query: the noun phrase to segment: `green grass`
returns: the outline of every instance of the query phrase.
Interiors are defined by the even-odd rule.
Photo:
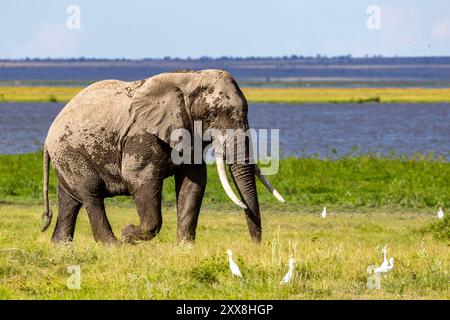
[[[376,210],[369,213],[332,211],[326,219],[320,218],[318,212],[290,211],[280,212],[263,207],[264,240],[260,246],[253,244],[248,236],[244,218],[238,210],[203,210],[200,217],[196,245],[176,244],[176,215],[173,207],[163,209],[164,224],[161,232],[153,241],[110,248],[94,243],[84,208],[79,215],[74,245],[55,246],[50,243],[51,232],[39,233],[40,206],[0,205],[0,299],[386,299],[449,299],[450,254],[449,243],[435,238],[422,229],[436,219],[433,215],[420,214],[404,211],[388,214]],[[372,265],[379,265],[382,260],[381,247],[388,243],[388,255],[396,258],[393,272],[381,277],[381,289],[368,289],[366,285],[368,277],[367,268]],[[134,208],[109,206],[108,214],[116,235],[127,223],[137,223],[137,215]],[[69,265],[79,265],[81,269],[81,290],[71,290],[66,287]],[[233,278],[229,272],[226,251],[230,247],[243,274],[243,279]],[[295,277],[291,284],[281,287],[280,280],[287,271],[287,259],[292,255],[296,260]]]
[[[281,161],[279,174],[268,177],[288,202],[285,206],[294,208],[308,206],[312,207],[324,205],[330,205],[349,208],[392,207],[417,208],[421,209],[443,207],[450,207],[450,163],[443,161],[417,157],[413,159],[399,158],[386,159],[368,155],[362,156],[349,156],[336,160],[302,159],[290,158]],[[0,201],[6,202],[32,204],[40,204],[42,200],[42,152],[22,155],[0,155]],[[209,166],[208,171],[208,181],[204,204],[221,206],[230,203],[219,182],[215,166]],[[164,186],[164,200],[168,203],[175,203],[174,178],[168,178]],[[260,200],[263,204],[274,204],[274,198],[258,183]],[[50,183],[50,198],[55,200],[56,178],[52,173]],[[119,204],[131,201],[126,197],[109,199],[110,203]]]
[[[0,156],[0,299],[450,299],[449,281],[450,253],[448,208],[450,204],[450,163],[425,158],[407,159],[398,158],[384,159],[368,156],[347,157],[339,160],[289,159],[281,161],[279,174],[270,178],[287,200],[287,205],[276,203],[271,195],[263,189],[259,189],[263,224],[263,242],[259,247],[251,242],[242,211],[230,203],[220,185],[214,167],[208,169],[208,185],[197,231],[196,245],[176,244],[176,219],[173,180],[169,178],[165,184],[162,231],[154,240],[133,246],[105,247],[94,242],[85,210],[80,211],[73,245],[55,246],[50,243],[51,230],[41,234],[39,226],[42,210],[42,153]],[[108,200],[107,212],[116,236],[129,223],[138,224],[137,212],[127,197]],[[381,246],[389,245],[389,256],[395,257],[395,266],[392,272],[381,278],[381,289],[366,288],[368,266],[381,264]],[[81,290],[69,290],[66,285],[69,265],[79,265],[81,269]],[[280,286],[280,280],[287,271],[287,261],[290,254],[297,260],[294,281],[286,286]],[[229,274],[226,251],[231,248],[244,276],[239,280]],[[56,217],[55,178],[52,173],[50,186],[53,209]],[[442,206],[447,213],[445,220],[436,220],[436,206]],[[321,207],[327,205],[329,214],[326,219],[320,218]],[[50,229],[54,228],[55,218]]]
[[[433,234],[436,239],[446,240],[450,240],[450,214],[449,216],[448,214],[444,216],[444,219],[438,221],[434,221],[429,227],[427,231],[429,231]]]
[[[446,88],[258,88],[244,87],[242,89],[248,101],[254,103],[262,102],[275,103],[293,103],[297,104],[306,103],[365,103],[369,102],[382,103],[427,103],[450,102],[450,89]],[[4,86],[0,88],[0,102],[67,102],[83,88],[80,87],[46,86],[21,86],[13,87]]]

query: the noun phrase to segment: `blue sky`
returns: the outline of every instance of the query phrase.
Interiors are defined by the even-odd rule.
[[[222,56],[252,56],[311,55],[321,54],[330,56],[351,54],[357,56],[380,54],[384,56],[433,56],[450,55],[450,0],[399,0],[395,1],[377,0],[316,0],[312,1],[278,0],[229,0],[225,1],[211,0],[129,0],[125,1],[87,0],[62,1],[58,0],[11,0],[0,4],[0,58],[49,57],[97,57],[114,58],[119,57],[134,58],[175,56],[179,57]],[[65,26],[69,15],[65,12],[70,4],[78,5],[81,10],[81,29],[72,31]],[[381,10],[381,28],[376,30],[367,29],[366,22],[369,16],[365,11],[369,5],[378,5]]]

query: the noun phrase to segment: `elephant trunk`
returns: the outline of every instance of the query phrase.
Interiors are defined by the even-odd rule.
[[[235,139],[232,153],[227,155],[233,158],[229,166],[233,180],[238,191],[241,199],[235,195],[228,181],[225,167],[224,154],[224,149],[225,145],[224,140],[219,139],[218,143],[215,147],[216,157],[216,163],[220,181],[226,193],[235,204],[244,209],[250,234],[254,242],[261,242],[261,221],[259,204],[256,186],[255,175],[263,184],[279,201],[285,203],[284,199],[264,175],[259,167],[252,162],[251,155],[250,140],[247,139],[243,140]]]
[[[258,197],[257,192],[255,178],[255,164],[231,164],[230,169],[232,176],[234,182],[242,200],[247,205],[245,211],[249,232],[252,238],[256,242],[261,242],[261,221]]]

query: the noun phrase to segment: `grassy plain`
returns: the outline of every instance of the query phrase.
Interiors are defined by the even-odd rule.
[[[87,216],[83,209],[79,216],[74,245],[56,246],[50,244],[50,232],[39,233],[39,216],[42,206],[0,205],[0,299],[450,299],[449,283],[450,257],[449,243],[435,238],[427,230],[436,218],[429,214],[420,214],[407,210],[392,212],[377,210],[365,213],[332,211],[326,219],[322,219],[317,212],[311,213],[300,208],[294,212],[263,208],[264,241],[259,247],[250,241],[242,214],[235,209],[204,209],[200,217],[196,245],[177,244],[175,239],[176,225],[174,208],[165,207],[163,211],[164,222],[161,234],[149,242],[109,248],[95,243],[91,234]],[[380,264],[382,260],[381,247],[388,243],[388,255],[395,257],[395,266],[391,273],[382,276],[380,289],[367,289],[368,266]],[[108,214],[116,235],[130,222],[138,223],[134,208],[109,206]],[[81,271],[81,283],[79,291],[67,288],[68,271],[67,266],[78,265]],[[287,271],[287,261],[290,255],[297,259],[293,283],[283,286],[279,282]],[[229,272],[226,251],[230,247],[243,275],[241,279],[232,277]]]
[[[450,102],[450,89],[446,88],[243,88],[243,91],[248,101],[254,103],[260,102],[275,103],[291,103],[295,104],[308,103],[360,103],[369,102],[392,103],[427,103]],[[16,87],[0,87],[0,102],[66,102],[82,89],[78,87],[40,86],[18,86]]]
[[[422,158],[412,159],[381,159],[371,156],[348,157],[339,160],[289,159],[281,161],[279,174],[271,179],[288,201],[287,205],[277,204],[265,190],[259,189],[264,231],[263,242],[259,247],[251,242],[242,212],[230,204],[220,185],[214,167],[208,170],[208,186],[197,232],[196,245],[176,244],[176,225],[173,182],[170,178],[165,185],[162,229],[160,234],[150,242],[107,248],[94,242],[84,208],[79,215],[74,245],[54,246],[50,243],[51,231],[39,232],[40,215],[43,210],[41,203],[41,152],[26,155],[0,156],[0,299],[290,299],[450,299],[449,282],[450,272],[450,216],[439,222],[435,214],[437,206],[450,207],[450,163]],[[128,223],[137,223],[137,213],[127,198],[116,198],[108,201],[107,211],[116,236]],[[395,267],[391,273],[381,276],[381,289],[367,289],[368,266],[380,264],[382,260],[381,247],[388,244],[390,256],[395,257]],[[75,290],[67,288],[67,266],[78,265],[81,270],[81,289]],[[242,280],[234,278],[229,274],[226,251],[230,247],[243,274]],[[296,258],[295,278],[289,285],[281,286],[279,281],[287,271],[288,256]],[[57,211],[55,200],[55,176],[51,174],[51,198],[55,216]],[[329,214],[325,220],[320,217],[321,208],[327,205]]]

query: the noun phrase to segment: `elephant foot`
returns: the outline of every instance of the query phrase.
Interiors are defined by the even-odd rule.
[[[150,240],[156,236],[157,232],[157,231],[153,232],[152,230],[147,230],[149,231],[144,230],[140,227],[131,224],[127,226],[122,230],[122,241],[128,243],[134,244],[138,241],[146,241]]]
[[[261,232],[259,232],[251,234],[252,239],[255,244],[261,244],[262,240],[262,236]]]
[[[135,243],[138,239],[138,234],[140,233],[138,229],[139,228],[134,225],[130,225],[132,224],[128,225],[122,230],[122,241],[128,243],[135,244]]]
[[[109,239],[105,241],[101,241],[102,243],[103,244],[107,246],[121,246],[123,243],[114,237],[113,239]]]
[[[100,242],[102,244],[106,246],[114,246],[123,244],[112,234],[109,234],[107,235],[94,235],[94,238],[96,242]]]
[[[58,245],[69,245],[73,243],[73,241],[72,237],[68,236],[69,237],[62,237],[55,235],[53,235],[51,240],[53,244]]]
[[[177,237],[177,243],[182,245],[184,244],[193,245],[195,242],[195,233],[184,233],[178,232]]]

